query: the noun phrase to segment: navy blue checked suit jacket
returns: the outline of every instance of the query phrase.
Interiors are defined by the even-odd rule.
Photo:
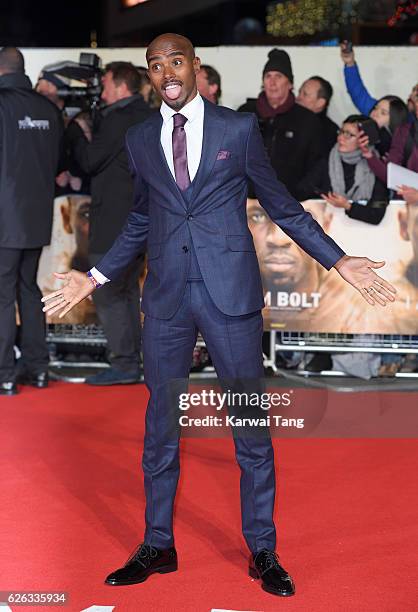
[[[140,252],[148,251],[148,272],[143,291],[142,309],[146,315],[162,319],[169,319],[174,315],[182,299],[188,276],[192,242],[206,288],[217,307],[225,314],[234,316],[247,314],[263,308],[264,303],[260,271],[252,237],[247,224],[246,205],[248,178],[252,181],[260,203],[272,219],[303,249],[326,268],[330,269],[345,253],[290,194],[277,178],[266,155],[256,116],[250,113],[240,113],[205,101],[204,124],[201,161],[193,183],[193,193],[190,203],[185,199],[170,171],[160,141],[162,118],[158,112],[144,122],[129,129],[126,139],[128,155],[132,166],[135,186],[134,204],[123,230],[111,248],[97,265],[97,269],[109,279],[114,279]]]

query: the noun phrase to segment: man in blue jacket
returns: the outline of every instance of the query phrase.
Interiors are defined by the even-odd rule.
[[[266,155],[255,115],[235,112],[203,100],[197,92],[196,77],[200,63],[189,40],[173,33],[156,37],[147,50],[149,75],[154,88],[162,98],[161,112],[128,131],[127,148],[135,179],[135,203],[123,231],[110,250],[87,276],[76,272],[57,276],[65,281],[63,289],[48,296],[46,310],[64,315],[76,304],[102,284],[117,277],[139,252],[148,249],[148,273],[144,288],[143,307],[145,318],[143,337],[145,380],[151,394],[147,410],[143,460],[146,500],[146,527],[144,541],[125,566],[107,577],[106,584],[121,585],[143,582],[152,573],[166,573],[178,569],[173,532],[173,506],[179,474],[179,440],[167,437],[167,413],[166,388],[173,379],[187,379],[198,329],[202,333],[220,379],[257,379],[263,376],[262,343],[262,320],[263,294],[257,258],[246,215],[247,179],[252,181],[259,200],[271,218],[306,251],[326,268],[336,267],[343,278],[356,287],[370,304],[392,302],[394,289],[372,270],[383,265],[364,258],[348,257],[278,181]],[[261,579],[263,588],[272,594],[286,596],[295,594],[293,580],[279,563],[275,550],[276,534],[273,518],[275,491],[274,455],[270,437],[235,437],[236,456],[241,469],[241,501],[243,534],[251,553],[249,564],[249,575]]]

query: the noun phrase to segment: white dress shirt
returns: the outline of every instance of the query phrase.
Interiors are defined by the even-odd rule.
[[[190,181],[193,181],[198,169],[201,157],[203,136],[204,110],[204,105],[202,97],[198,94],[178,112],[187,118],[187,121],[184,126],[186,135],[188,168],[189,172]],[[170,171],[175,179],[174,165],[172,147],[173,117],[177,112],[170,107],[163,100],[160,110],[163,120],[161,131],[161,143]]]
[[[184,128],[186,133],[187,153],[188,168],[190,180],[193,181],[198,169],[201,157],[203,137],[204,111],[204,103],[201,96],[198,92],[197,95],[179,111],[174,110],[163,101],[160,110],[163,120],[160,139],[164,154],[169,168],[175,179],[175,175],[172,148],[173,116],[178,112],[187,118]],[[110,281],[94,267],[90,271],[96,281],[102,285]]]

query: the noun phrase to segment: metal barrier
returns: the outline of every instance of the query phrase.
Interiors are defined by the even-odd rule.
[[[265,362],[265,366],[270,367],[275,371],[277,370],[276,361],[276,355],[277,351],[342,352],[354,352],[418,354],[418,336],[414,335],[402,336],[398,335],[360,334],[342,334],[295,332],[281,332],[270,330],[270,349],[268,358]]]
[[[66,343],[85,345],[95,345],[106,346],[106,339],[101,326],[95,324],[89,325],[51,324],[47,326],[47,343],[59,343],[68,344]]]
[[[282,332],[270,330],[270,338],[269,353],[264,361],[265,367],[271,367],[273,371],[277,371],[276,358],[277,351],[334,352],[356,352],[418,354],[418,336],[414,335],[410,336],[369,334],[360,335],[346,334],[294,332]],[[48,325],[47,334],[47,341],[52,344],[75,344],[87,346],[106,346],[106,340],[101,326],[97,325]],[[71,364],[67,362],[65,366],[107,367],[106,364],[95,363]],[[196,346],[205,346],[204,340],[199,333]],[[56,365],[61,365],[61,362],[56,362]]]

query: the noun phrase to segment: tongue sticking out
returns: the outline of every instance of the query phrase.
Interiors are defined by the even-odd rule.
[[[171,100],[174,100],[178,98],[180,94],[181,90],[181,86],[179,85],[173,85],[175,86],[170,86],[165,89],[166,96]]]

